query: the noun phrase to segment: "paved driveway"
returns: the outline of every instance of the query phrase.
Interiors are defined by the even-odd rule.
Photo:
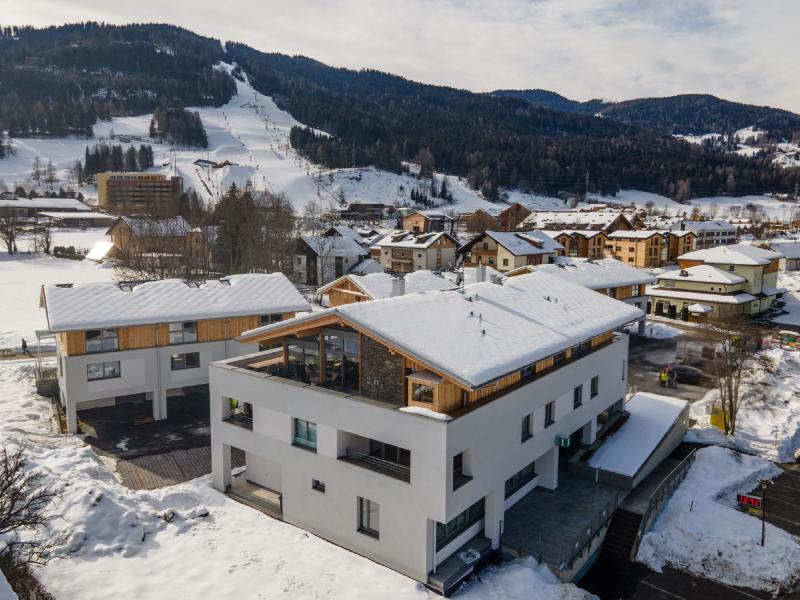
[[[699,344],[697,333],[685,330],[680,336],[666,339],[655,339],[630,336],[629,357],[628,384],[631,391],[643,391],[679,397],[693,402],[702,399],[710,388],[681,383],[675,388],[669,388],[661,387],[658,380],[659,373],[665,365],[679,363],[686,359],[692,349]]]

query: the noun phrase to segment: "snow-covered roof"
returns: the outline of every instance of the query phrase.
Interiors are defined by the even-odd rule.
[[[619,230],[608,234],[609,239],[647,239],[657,235],[664,236],[663,232],[656,230],[637,230],[625,231]]]
[[[775,242],[770,244],[773,250],[777,251],[785,257],[791,259],[795,259],[800,258],[800,244],[796,240],[791,242]]]
[[[310,306],[283,273],[232,275],[220,280],[210,280],[197,286],[178,279],[171,279],[144,283],[127,288],[111,282],[75,284],[71,286],[44,285],[42,291],[50,331],[54,332],[216,318],[302,311],[310,311]]]
[[[732,272],[722,270],[716,267],[707,264],[703,264],[684,269],[669,271],[658,275],[659,280],[689,281],[695,282],[725,284],[737,284],[745,282],[746,279]]]
[[[684,237],[688,235],[696,235],[695,231],[687,230],[673,230],[665,232],[666,234],[671,235],[675,237],[680,238]]]
[[[533,271],[540,272],[545,272],[570,281],[591,289],[597,289],[655,283],[656,278],[644,271],[627,265],[613,258],[607,258],[599,260],[542,265],[532,267]]]
[[[106,257],[111,249],[114,247],[114,243],[106,240],[102,240],[96,242],[89,253],[85,257],[89,260],[100,261]]]
[[[416,234],[406,231],[397,231],[387,235],[372,246],[385,247],[414,248],[426,249],[444,237],[448,238],[453,242],[457,243],[455,239],[446,232],[436,232]]]
[[[605,235],[605,232],[598,230],[586,230],[567,229],[563,230],[541,230],[542,233],[554,238],[564,234],[570,237],[581,236],[585,238],[590,239],[599,235]]]
[[[625,409],[630,415],[627,421],[600,446],[594,452],[588,462],[589,466],[629,477],[635,476],[690,403],[681,399],[650,393],[638,392],[626,404]]]
[[[369,254],[360,244],[350,237],[343,237],[301,236],[301,238],[313,252],[320,256],[333,257],[350,257]]]
[[[639,309],[549,274],[537,273],[505,280],[501,284],[486,282],[465,286],[464,290],[412,294],[380,300],[343,305],[294,318],[295,324],[334,314],[388,344],[393,345],[413,358],[468,388],[476,388],[523,367],[640,318],[642,313]],[[245,337],[288,326],[289,321],[243,333]]]
[[[351,269],[350,273],[356,275],[365,275],[373,273],[382,273],[385,271],[384,267],[380,265],[380,263],[371,258],[367,258],[358,263],[356,266]]]
[[[619,217],[628,218],[620,211],[603,210],[597,211],[583,211],[574,210],[570,211],[535,211],[523,220],[523,225],[536,228],[545,228],[560,224],[577,226],[575,228],[588,227],[599,227],[603,229],[614,223]]]
[[[754,265],[768,265],[773,260],[784,257],[780,253],[750,245],[740,243],[735,245],[723,246],[717,246],[705,249],[693,251],[679,256],[678,260],[695,260],[713,264]]]
[[[114,220],[116,216],[89,210],[81,210],[79,211],[65,211],[61,212],[53,211],[40,211],[37,215],[59,219],[101,219]]]
[[[463,267],[462,274],[464,285],[468,285],[477,283],[477,277],[478,267]],[[492,267],[487,265],[482,265],[485,273],[485,281],[492,281],[493,278],[503,278],[503,273]],[[448,273],[444,273],[444,276],[453,279],[457,279],[458,275],[455,271]]]
[[[392,282],[395,278],[384,272],[360,276],[349,274],[321,288],[319,293],[325,293],[345,279],[356,285],[373,300],[389,298],[392,292]],[[405,294],[430,291],[439,291],[454,288],[456,284],[428,270],[420,270],[408,273],[404,276]]]
[[[331,227],[329,231],[333,230],[340,236],[349,238],[359,243],[363,243],[364,237],[355,229],[347,226],[341,225],[336,225]]]
[[[721,294],[697,292],[657,287],[659,286],[647,286],[646,294],[658,297],[670,298],[709,303],[738,304],[744,304],[756,300],[756,297],[746,292],[738,292],[734,294]]]
[[[713,312],[713,308],[709,306],[700,303],[696,303],[688,306],[687,308],[690,313],[699,314],[707,314]]]
[[[699,231],[736,231],[736,226],[725,220],[717,220],[708,220],[704,221],[696,220],[685,220],[682,222],[684,227],[692,230],[696,232]],[[680,223],[677,227],[681,227]]]
[[[504,232],[488,231],[484,233],[512,254],[516,256],[523,256],[556,253],[564,247],[550,236],[541,231],[513,232]]]
[[[139,217],[123,216],[118,219],[127,225],[135,235],[142,236],[184,236],[192,230],[191,225],[181,216],[167,218]],[[109,230],[116,226],[116,222]]]
[[[434,210],[418,210],[408,214],[420,214],[430,219],[438,219],[453,220],[453,218],[446,214],[440,211]]]
[[[91,208],[75,198],[36,198],[30,199],[23,197],[17,197],[15,198],[0,198],[0,208],[18,208],[38,210],[43,210],[54,209],[76,211],[91,211]]]

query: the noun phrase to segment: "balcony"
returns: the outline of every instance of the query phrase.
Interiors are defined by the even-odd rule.
[[[228,417],[224,419],[224,421],[251,431],[253,430],[252,406],[248,403],[239,403],[239,405],[232,409]]]
[[[345,454],[339,457],[339,460],[362,467],[410,484],[410,467],[375,455],[375,453],[367,454],[351,448],[345,448]]]

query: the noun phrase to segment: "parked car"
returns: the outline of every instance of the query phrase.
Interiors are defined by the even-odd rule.
[[[709,375],[700,369],[689,365],[678,365],[674,367],[678,383],[684,383],[694,385],[709,385],[713,384],[713,378]]]

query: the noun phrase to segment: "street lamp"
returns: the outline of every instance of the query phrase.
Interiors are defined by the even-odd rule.
[[[766,507],[766,499],[768,486],[772,484],[772,481],[765,479],[760,479],[759,482],[762,491],[761,508],[762,515],[761,516],[762,523],[761,538],[761,546],[764,547],[765,545],[765,529]]]

